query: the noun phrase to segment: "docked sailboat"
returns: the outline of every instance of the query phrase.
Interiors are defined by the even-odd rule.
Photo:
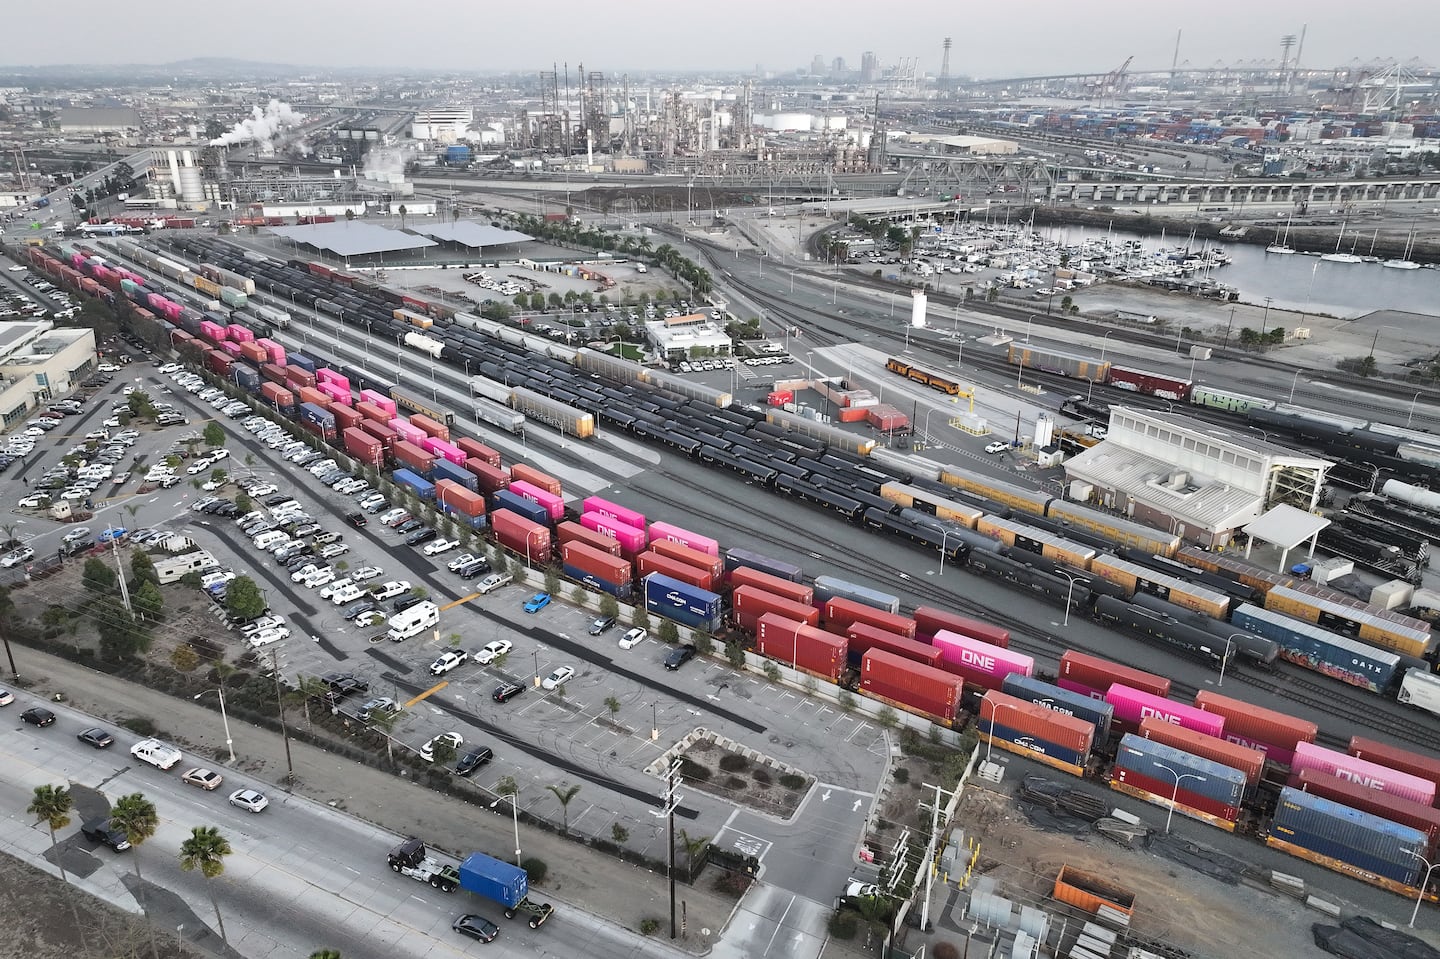
[[[1290,218],[1287,218],[1283,235],[1277,235],[1276,242],[1269,245],[1265,248],[1265,253],[1282,254],[1293,254],[1297,252],[1286,244],[1290,222]]]
[[[1343,220],[1340,234],[1337,238],[1336,251],[1331,253],[1322,255],[1321,259],[1327,261],[1343,263],[1358,263],[1362,262],[1362,257],[1352,252],[1348,253],[1343,253],[1339,252],[1340,246],[1343,239],[1345,227]]]
[[[1381,263],[1381,267],[1393,269],[1412,270],[1419,269],[1421,265],[1409,259],[1413,246],[1415,235],[1413,224],[1400,260],[1386,260]]]

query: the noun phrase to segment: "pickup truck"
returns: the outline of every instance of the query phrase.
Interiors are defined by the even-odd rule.
[[[428,856],[423,841],[411,836],[388,853],[388,864],[393,871],[422,882],[426,882],[432,887],[448,893],[454,891],[460,884],[459,872],[454,866],[443,864]]]
[[[482,594],[487,594],[511,582],[513,577],[509,575],[490,574],[483,579],[475,586],[476,591]]]

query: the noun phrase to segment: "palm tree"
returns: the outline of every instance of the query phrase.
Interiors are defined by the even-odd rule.
[[[148,918],[148,908],[143,892],[144,883],[140,867],[139,847],[149,838],[154,835],[158,827],[158,817],[155,805],[138,792],[123,796],[117,800],[111,810],[111,828],[124,832],[133,849],[132,859],[134,863],[137,881],[137,897]],[[153,955],[159,959],[153,923],[148,923]]]
[[[44,821],[48,826],[52,842],[52,851],[63,880],[68,882],[62,859],[58,852],[56,831],[69,825],[71,821],[69,813],[73,810],[73,798],[67,787],[45,785],[34,787],[34,798],[26,811],[40,821]]]
[[[190,838],[182,842],[180,849],[181,870],[190,871],[199,868],[206,879],[211,880],[222,874],[224,870],[223,858],[233,853],[230,845],[216,827],[194,827]],[[215,912],[222,941],[228,941],[213,886],[207,882],[207,887]]]
[[[398,208],[398,213],[401,219],[401,227],[403,231],[405,228],[405,222],[408,210],[405,204],[400,204]]]
[[[296,699],[302,704],[307,726],[312,726],[308,707],[311,699],[322,696],[329,691],[329,687],[317,677],[302,675],[297,678],[297,687],[290,693],[291,698]]]
[[[691,837],[683,828],[678,832],[686,853],[687,871],[693,871],[694,865],[697,860],[703,853],[710,843],[710,837]]]
[[[570,803],[582,788],[579,783],[568,787],[549,785],[546,788],[553,793],[562,806],[563,824],[563,831],[568,833],[568,807]]]

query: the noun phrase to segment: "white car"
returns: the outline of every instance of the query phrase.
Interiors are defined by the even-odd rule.
[[[635,627],[625,633],[618,643],[619,647],[626,650],[630,649],[644,641],[648,636],[648,632],[645,628]]]
[[[463,664],[468,660],[468,653],[463,650],[445,652],[430,665],[430,673],[435,676],[445,674]]]
[[[275,616],[264,616],[243,627],[241,631],[241,636],[247,638],[256,633],[269,629],[279,627],[284,625],[284,620]]]
[[[261,813],[269,804],[267,797],[254,789],[241,789],[229,795],[229,804],[244,809],[252,813]]]
[[[257,649],[283,640],[291,635],[290,629],[285,626],[279,626],[257,632],[248,637],[248,642],[251,647]]]
[[[211,467],[211,461],[203,457],[194,461],[187,469],[187,473],[191,475],[196,475]]]
[[[467,552],[461,554],[447,563],[447,568],[452,572],[456,571],[478,558],[472,554]]]
[[[82,526],[71,530],[63,536],[62,541],[67,544],[80,541],[89,537],[92,530],[88,527]]]
[[[561,666],[552,671],[541,683],[543,689],[552,691],[558,689],[575,675],[575,669],[568,666]]]
[[[35,553],[33,549],[27,546],[22,546],[0,557],[0,567],[7,568],[13,568],[34,558]]]
[[[228,458],[230,454],[228,450],[224,449],[215,449],[207,452],[206,457],[213,463]]]
[[[354,582],[359,583],[373,579],[383,575],[383,571],[380,567],[374,566],[363,566],[351,571],[350,577]]]
[[[183,757],[181,751],[173,746],[155,739],[145,739],[131,747],[131,755],[140,760],[163,770],[169,770],[179,763]]]
[[[213,492],[222,488],[228,484],[228,481],[223,480],[219,481],[211,480],[204,483],[201,488],[207,492]]]
[[[995,441],[986,445],[985,450],[986,454],[996,454],[1005,452],[1011,448],[1011,444],[1001,441]]]
[[[113,428],[121,426],[121,420],[117,417],[109,417],[102,421],[102,426]]]
[[[508,640],[497,640],[489,643],[475,653],[473,658],[478,664],[489,665],[495,661],[499,656],[507,654],[513,649],[513,643]]]
[[[18,502],[18,506],[24,508],[39,508],[49,504],[49,497],[43,494],[33,494],[22,499]]]
[[[350,548],[347,544],[341,543],[332,543],[322,547],[319,552],[320,557],[328,560],[337,558],[350,552]]]
[[[329,598],[333,605],[341,606],[361,598],[367,594],[362,586],[353,582],[347,582],[329,594]],[[331,584],[332,588],[337,584]]]
[[[379,601],[387,600],[407,592],[411,589],[411,584],[407,581],[388,581],[373,590],[373,598]]]
[[[439,734],[428,741],[421,747],[420,754],[422,759],[428,762],[434,762],[434,750],[436,745],[443,740],[447,742],[457,753],[464,743],[463,737],[457,732],[448,732]]]
[[[435,556],[449,551],[459,546],[459,540],[438,539],[424,546],[423,551],[427,556]]]
[[[248,494],[252,497],[259,497],[271,495],[277,492],[277,487],[271,484],[260,484],[248,489]]]
[[[321,567],[313,563],[308,563],[303,565],[292,573],[291,578],[293,583],[300,583],[313,574],[319,571]]]
[[[335,580],[322,588],[319,594],[322,599],[332,599],[335,593],[344,588],[353,585],[353,580],[348,577]]]
[[[331,568],[327,566],[318,569],[303,580],[302,584],[307,588],[314,588],[328,584],[335,579],[335,571]]]

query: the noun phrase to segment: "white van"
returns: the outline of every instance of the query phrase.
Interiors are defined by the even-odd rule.
[[[439,624],[439,608],[434,602],[422,601],[390,618],[388,637],[392,642],[401,642]]]
[[[253,543],[256,549],[263,550],[267,550],[289,539],[289,537],[285,532],[277,530],[272,530],[261,534],[254,538]]]
[[[181,751],[175,747],[156,739],[148,739],[137,743],[130,749],[133,757],[164,770],[169,770],[181,761],[183,757]]]

